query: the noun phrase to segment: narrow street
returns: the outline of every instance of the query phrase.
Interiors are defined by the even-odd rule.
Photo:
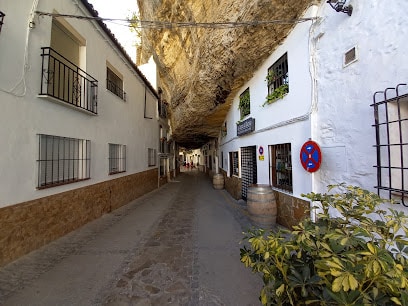
[[[235,200],[224,190],[215,190],[208,176],[197,170],[191,170],[182,173],[173,181],[158,189],[40,249],[0,269],[0,305],[209,305],[260,305],[258,297],[263,281],[240,263],[239,251],[242,232],[251,226],[243,206]]]

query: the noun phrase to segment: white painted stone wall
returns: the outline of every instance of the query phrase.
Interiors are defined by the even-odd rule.
[[[408,1],[403,0],[389,1],[376,0],[368,1],[349,1],[354,8],[352,16],[336,12],[323,0],[318,7],[311,7],[305,16],[319,16],[313,26],[309,23],[299,24],[256,72],[251,80],[241,88],[240,94],[249,86],[251,97],[251,114],[247,117],[255,117],[256,132],[236,138],[236,122],[240,119],[238,107],[239,95],[235,97],[234,102],[226,118],[227,126],[227,136],[219,138],[221,151],[224,151],[224,169],[229,173],[229,166],[228,152],[238,151],[240,147],[256,145],[264,148],[265,161],[258,160],[258,183],[269,183],[269,166],[268,145],[290,142],[292,146],[293,180],[293,196],[300,197],[300,193],[315,192],[325,192],[327,185],[343,182],[376,192],[376,161],[374,119],[372,104],[374,92],[408,82],[408,64],[406,46],[406,39],[408,35]],[[265,78],[268,69],[284,52],[288,52],[290,92],[285,98],[265,107],[261,107],[267,93]],[[308,173],[302,168],[299,157],[301,145],[310,138],[320,144],[322,152],[322,164],[320,170],[313,174]],[[344,53],[354,47],[357,51],[357,60],[349,65],[344,65]],[[285,124],[290,119],[295,123]]]
[[[374,112],[372,106],[374,93],[399,84],[408,82],[408,62],[406,49],[408,33],[408,1],[403,0],[385,1],[381,0],[359,1],[354,0],[349,2],[354,8],[352,16],[336,12],[323,2],[319,14],[322,18],[321,23],[314,29],[312,38],[316,45],[315,51],[317,66],[317,104],[318,110],[313,119],[312,136],[321,144],[323,155],[322,169],[316,174],[313,189],[318,192],[324,191],[328,184],[344,182],[376,192],[374,187],[377,183],[376,172],[376,155],[375,146]],[[344,53],[354,47],[357,51],[357,61],[344,67]]]
[[[309,139],[311,134],[311,124],[309,118],[311,107],[311,76],[309,70],[309,59],[308,40],[311,23],[310,21],[296,26],[286,39],[262,65],[249,82],[244,85],[235,99],[226,118],[227,126],[227,135],[219,138],[220,148],[218,155],[220,159],[223,150],[224,164],[223,168],[229,175],[231,165],[229,165],[229,152],[238,151],[240,147],[257,146],[257,174],[258,184],[269,184],[269,158],[268,146],[278,144],[291,143],[292,149],[293,195],[299,197],[301,193],[309,192],[312,188],[312,174],[306,172],[302,167],[299,160],[299,153],[303,143]],[[281,99],[269,105],[262,106],[266,100],[267,92],[267,84],[265,80],[268,68],[287,52],[289,71],[289,93]],[[255,131],[247,135],[236,137],[236,122],[240,120],[240,113],[238,107],[240,94],[248,87],[250,88],[251,112],[245,119],[251,117],[255,118]],[[311,7],[306,13],[304,17],[314,16],[317,8]],[[264,161],[259,159],[259,146],[264,148]]]
[[[0,8],[6,15],[0,37],[0,100],[1,106],[0,119],[1,123],[0,136],[0,207],[6,206],[46,196],[151,169],[147,165],[147,148],[158,148],[157,100],[114,46],[106,34],[90,21],[67,19],[68,23],[86,39],[86,50],[83,64],[89,74],[98,79],[98,115],[94,116],[36,97],[40,91],[41,75],[41,47],[50,46],[51,17],[34,18],[35,25],[32,29],[28,28],[30,13],[35,10],[68,14],[81,15],[86,11],[79,1],[53,0],[25,1],[3,0]],[[91,140],[91,180],[36,191],[37,181],[38,133]],[[108,176],[108,142],[127,145],[127,171],[122,174]],[[123,75],[124,89],[128,95],[126,103],[106,89],[106,65],[107,61]],[[146,90],[148,110],[154,119],[144,119],[145,97]]]

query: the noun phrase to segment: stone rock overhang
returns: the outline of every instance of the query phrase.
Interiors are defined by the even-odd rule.
[[[302,14],[316,0],[142,0],[138,0],[141,21],[152,21],[171,22],[172,26],[159,28],[155,27],[142,27],[142,47],[139,53],[138,64],[145,63],[152,55],[157,65],[159,86],[162,90],[162,99],[169,103],[173,139],[186,148],[198,148],[212,138],[217,137],[222,124],[235,96],[246,81],[248,81],[263,62],[285,38],[294,27],[295,23],[281,23],[219,28],[215,27],[184,27],[174,26],[175,23],[207,23],[255,21],[290,20],[301,18]]]

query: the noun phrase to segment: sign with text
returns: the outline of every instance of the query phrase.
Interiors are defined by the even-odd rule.
[[[255,130],[255,118],[249,118],[237,124],[237,136],[241,136],[252,132]]]

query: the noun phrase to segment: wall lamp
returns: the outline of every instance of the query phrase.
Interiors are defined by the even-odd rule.
[[[3,26],[3,21],[5,14],[4,13],[0,11],[0,31],[1,33],[2,24]]]
[[[327,3],[337,12],[342,12],[348,14],[348,16],[350,16],[352,15],[353,7],[350,5],[345,6],[346,0],[327,0]]]

